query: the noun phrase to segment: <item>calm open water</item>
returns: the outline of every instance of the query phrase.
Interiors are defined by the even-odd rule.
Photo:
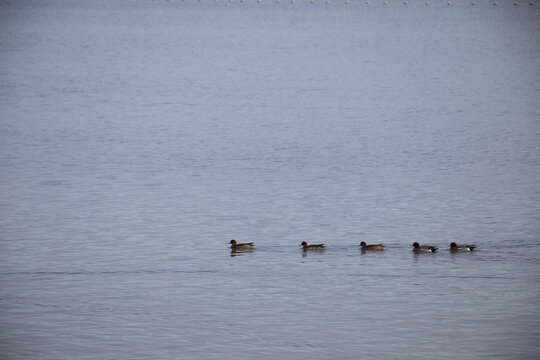
[[[19,359],[537,359],[540,348],[540,5],[462,1],[391,3],[355,1],[348,5],[340,1],[257,2],[136,0],[130,1],[0,1],[0,359]],[[256,243],[255,251],[232,255],[227,243],[232,239]],[[453,255],[446,249],[451,241],[475,243],[479,251]],[[440,253],[414,255],[410,248],[413,241],[440,246]],[[327,244],[327,251],[303,254],[298,245],[303,241]],[[383,253],[362,253],[357,245],[362,241],[388,245]]]

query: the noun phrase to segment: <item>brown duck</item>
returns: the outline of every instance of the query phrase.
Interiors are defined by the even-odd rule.
[[[383,251],[385,246],[382,244],[366,244],[363,240],[360,244],[362,250],[365,251],[369,250],[372,251]]]
[[[303,250],[323,250],[325,249],[325,245],[323,244],[316,244],[308,245],[305,241],[301,243],[301,245],[303,248]]]
[[[254,247],[253,242],[249,243],[237,243],[236,240],[231,240],[229,244],[231,244],[231,249],[235,249],[233,250],[240,249],[251,249]]]

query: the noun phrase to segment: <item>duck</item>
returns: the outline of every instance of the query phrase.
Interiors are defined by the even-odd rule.
[[[362,250],[365,251],[367,250],[380,251],[384,250],[385,245],[381,244],[373,244],[367,245],[363,240],[360,244]]]
[[[254,243],[253,242],[247,243],[237,243],[236,240],[231,240],[229,244],[231,244],[231,249],[235,250],[238,249],[251,249],[254,247]]]
[[[431,253],[436,252],[438,248],[434,246],[427,245],[419,246],[421,245],[417,242],[414,242],[413,245],[413,252],[420,253]]]
[[[308,245],[305,241],[301,243],[301,246],[303,246],[303,250],[323,250],[325,249],[325,245],[323,244],[316,244]]]
[[[454,242],[451,242],[450,247],[450,251],[455,252],[468,252],[473,251],[476,247],[476,245],[459,244],[459,245]]]

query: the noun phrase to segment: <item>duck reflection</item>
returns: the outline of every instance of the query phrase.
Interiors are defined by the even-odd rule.
[[[237,249],[231,248],[231,257],[240,256],[252,253],[253,252],[253,248],[241,249]]]

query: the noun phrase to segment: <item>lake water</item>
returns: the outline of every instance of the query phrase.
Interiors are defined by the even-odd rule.
[[[431,1],[390,2],[336,1],[257,2],[136,0],[130,1],[25,0],[0,2],[0,359],[537,359],[540,348],[540,5],[464,1]],[[452,254],[447,249],[451,241],[477,244],[477,252]],[[411,250],[413,241],[440,246],[439,253],[414,255]],[[253,252],[234,254],[228,249],[230,239],[257,245]],[[385,252],[361,253],[359,242],[387,244]],[[299,243],[326,243],[326,251],[302,254]]]

